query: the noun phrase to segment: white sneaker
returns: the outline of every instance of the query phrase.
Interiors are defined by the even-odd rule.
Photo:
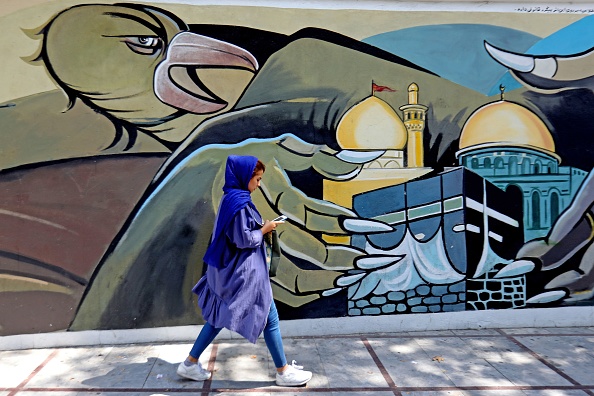
[[[282,374],[277,372],[276,377],[276,384],[279,386],[286,386],[288,387],[305,385],[312,377],[312,372],[303,370],[302,371],[303,367],[296,364],[295,360],[293,360],[291,365],[288,366]]]
[[[211,377],[211,373],[203,368],[200,362],[190,366],[186,366],[183,361],[177,368],[177,374],[182,377],[193,380],[198,381],[203,381],[208,379]]]

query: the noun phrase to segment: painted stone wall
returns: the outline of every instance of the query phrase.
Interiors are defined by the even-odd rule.
[[[268,166],[261,187],[252,197],[265,218],[289,216],[280,230],[282,254],[278,275],[271,280],[281,319],[335,317],[590,305],[594,304],[594,187],[593,164],[594,56],[591,52],[594,22],[588,9],[577,6],[549,11],[527,7],[482,12],[387,9],[317,9],[252,6],[212,6],[165,2],[122,4],[32,0],[0,6],[1,58],[0,131],[0,335],[72,330],[144,328],[202,323],[191,288],[203,274],[202,260],[222,191],[224,162],[229,154],[256,155]]]

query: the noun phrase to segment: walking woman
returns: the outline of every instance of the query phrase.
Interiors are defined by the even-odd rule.
[[[276,384],[280,386],[298,386],[306,384],[312,378],[312,373],[304,370],[299,366],[287,364],[280,332],[278,314],[273,298],[268,272],[264,242],[264,235],[276,228],[280,222],[266,220],[262,224],[262,219],[251,199],[251,193],[258,188],[265,170],[265,165],[254,156],[237,156],[233,155],[228,157],[225,171],[224,193],[215,222],[212,239],[204,257],[204,262],[208,265],[206,273],[192,290],[198,295],[198,302],[206,322],[196,340],[186,360],[179,365],[177,373],[182,377],[200,381],[210,378],[211,373],[204,369],[198,360],[201,354],[215,338],[223,327],[240,334],[252,343],[256,343],[258,337],[263,331],[265,341],[277,369]]]

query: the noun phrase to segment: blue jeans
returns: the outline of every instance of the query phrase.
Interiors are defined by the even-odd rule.
[[[270,352],[276,368],[283,368],[287,363],[285,355],[280,330],[278,313],[274,301],[272,301],[266,325],[263,332],[266,344]],[[192,348],[189,355],[197,359],[212,342],[222,329],[213,327],[208,321],[203,327]]]

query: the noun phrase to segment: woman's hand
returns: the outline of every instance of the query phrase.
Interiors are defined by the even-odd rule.
[[[276,229],[277,225],[280,224],[284,223],[285,222],[281,222],[266,220],[264,224],[261,229],[264,235],[270,232],[275,229]]]

